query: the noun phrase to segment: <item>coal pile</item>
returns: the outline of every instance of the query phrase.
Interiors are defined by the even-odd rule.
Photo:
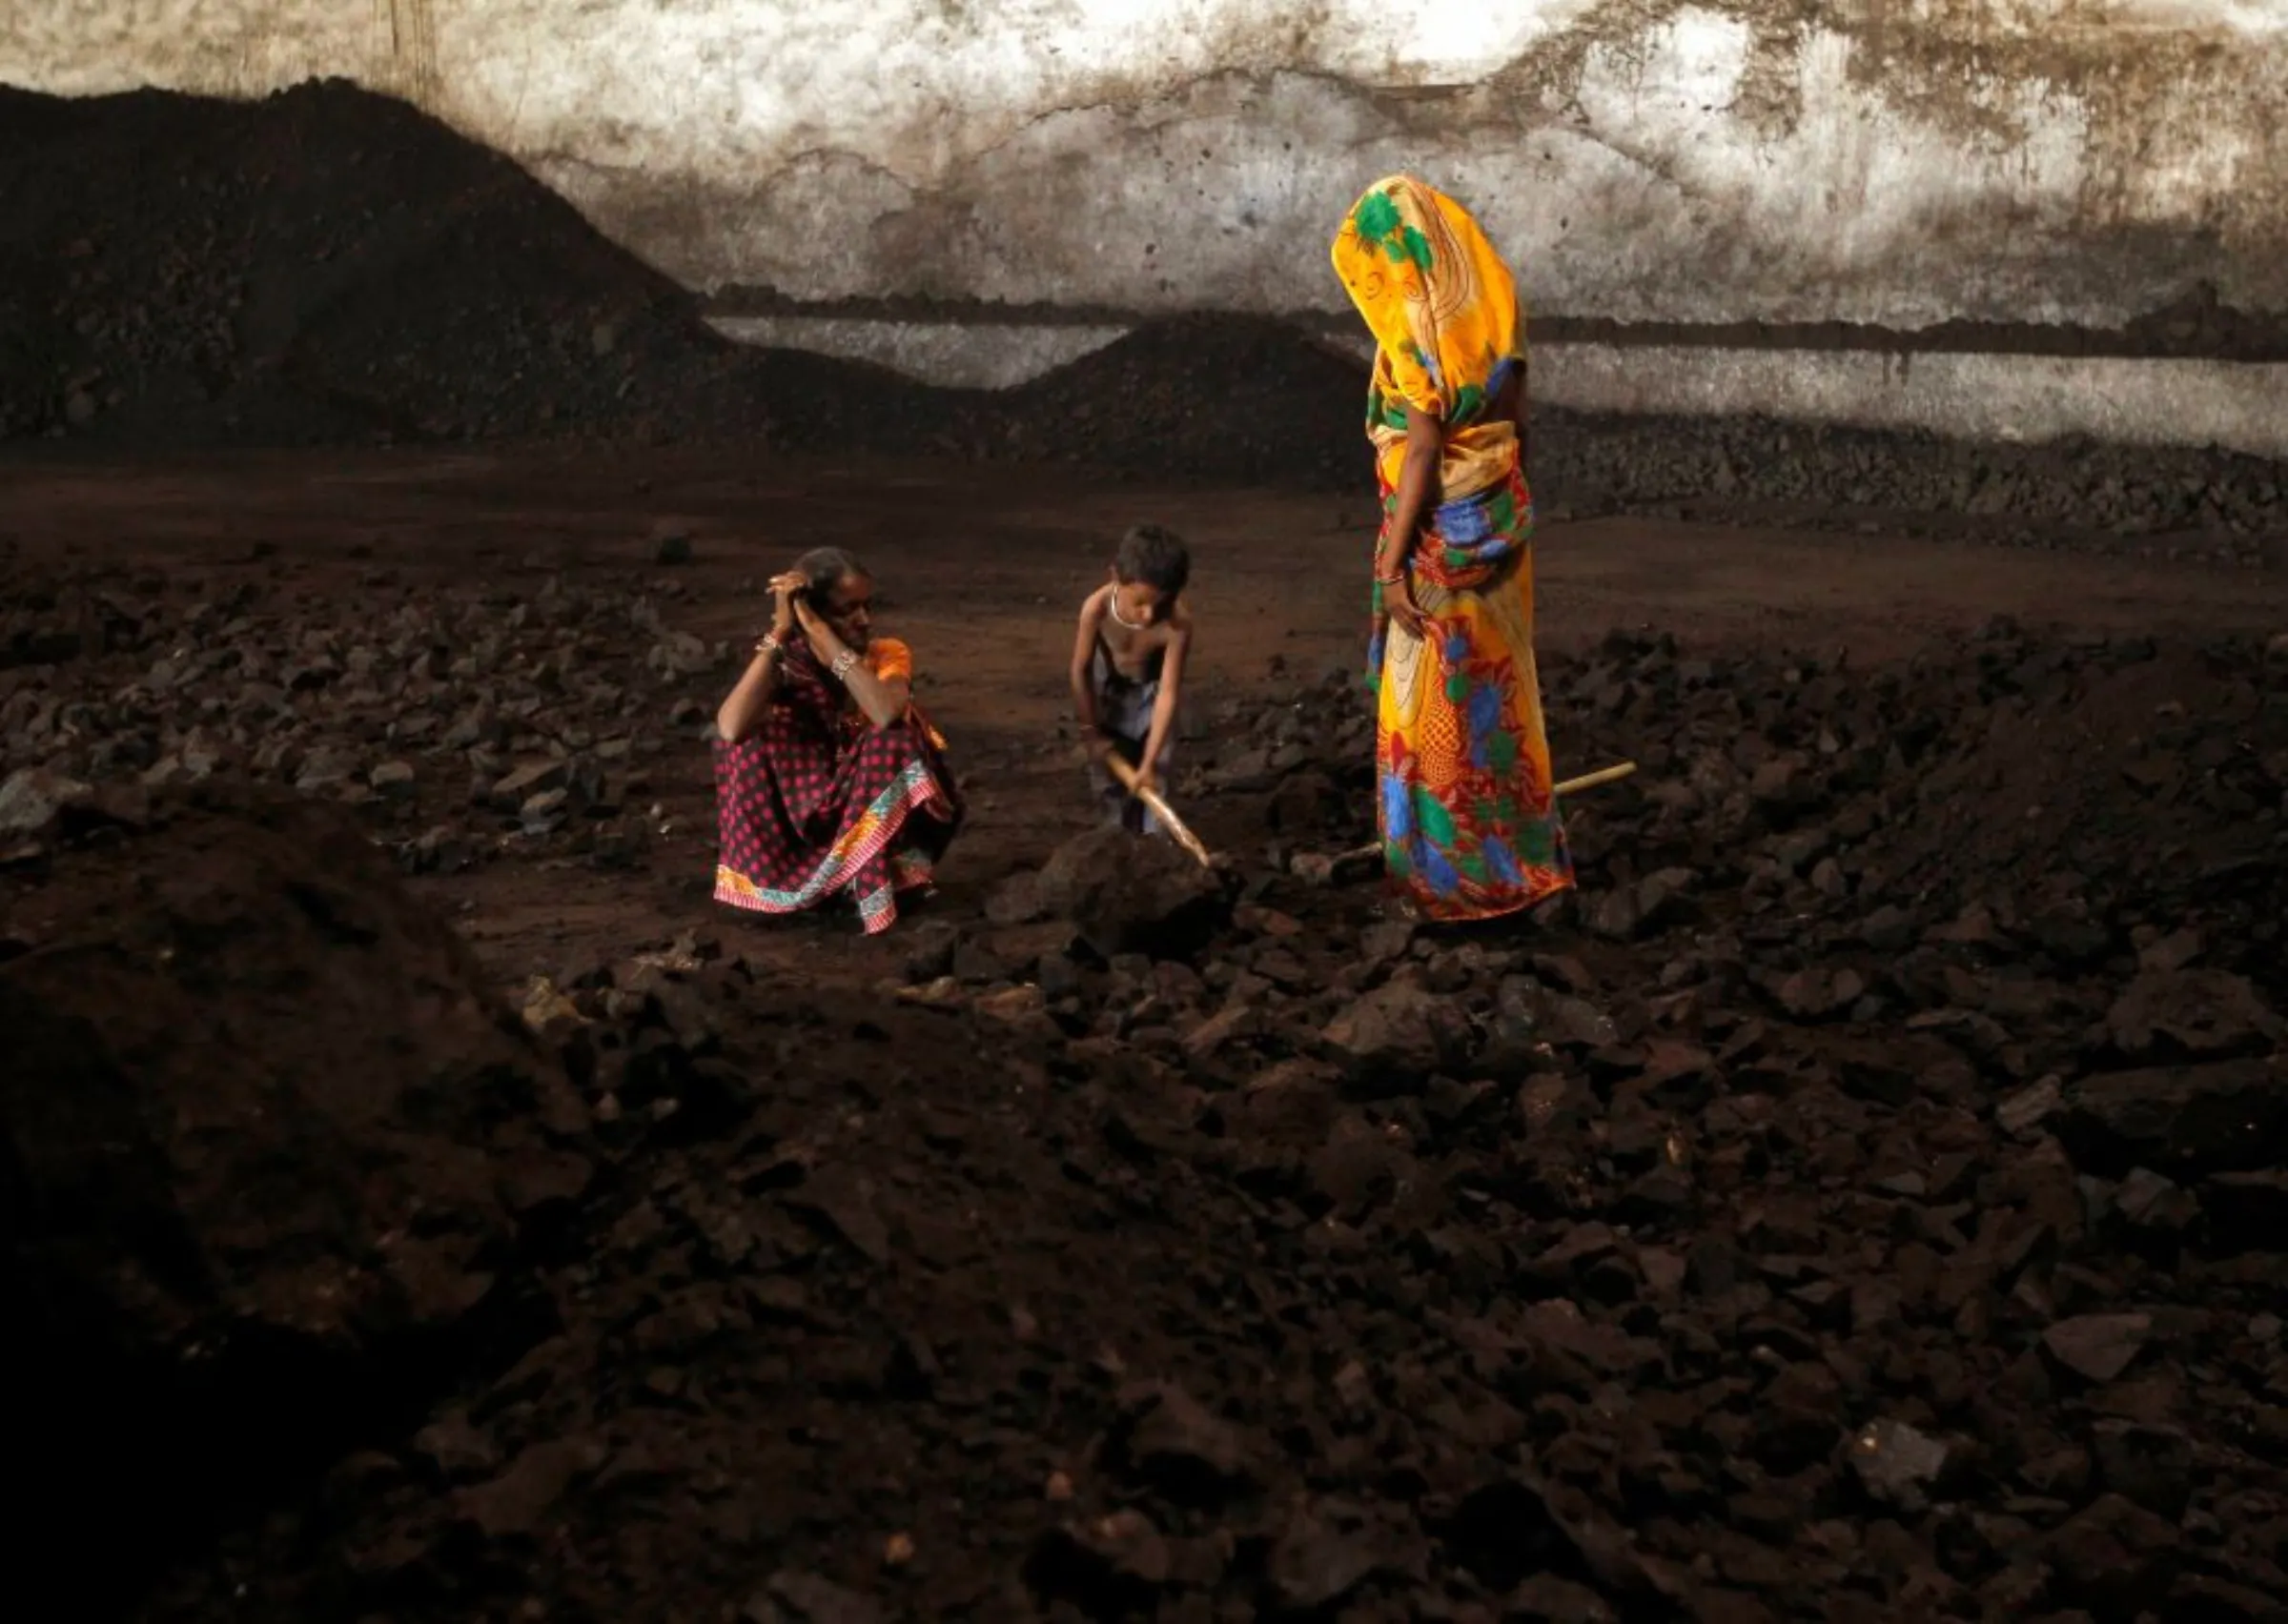
[[[0,227],[0,437],[54,435],[123,446],[321,444],[378,437],[419,440],[708,435],[789,445],[827,444],[861,424],[891,440],[933,432],[943,416],[936,394],[877,370],[799,354],[743,351],[705,328],[686,292],[597,233],[572,208],[510,161],[464,139],[404,102],[327,81],[245,104],[153,91],[70,101],[0,89],[0,189],[11,201]]]
[[[543,972],[511,1032],[389,873],[448,849],[619,861],[592,841],[642,801],[643,739],[723,679],[722,651],[676,642],[671,601],[580,595],[538,573],[522,592],[424,603],[377,576],[351,624],[338,606],[88,577],[28,588],[0,622],[0,890],[10,1005],[81,1086],[10,1092],[7,1253],[19,1291],[112,1360],[122,1443],[153,1450],[189,1387],[161,1357],[190,1345],[296,1350],[304,1392],[387,1394],[237,1481],[226,1528],[148,1587],[143,1613],[296,1618],[725,1617],[1816,1618],[1857,1616],[2268,1618],[2288,1603],[2287,1208],[2287,643],[2036,640],[2006,623],[1882,667],[1812,653],[1726,658],[1628,636],[1543,669],[1564,770],[1633,758],[1642,771],[1570,806],[1583,892],[1532,927],[1429,934],[1390,917],[1338,855],[1368,836],[1366,707],[1347,673],[1232,702],[1198,741],[1177,799],[1231,865],[1210,878],[1080,840],[969,912],[902,926],[903,970],[869,998],[825,990],[708,937]],[[135,1066],[204,1113],[178,1123],[133,1108]],[[419,1191],[419,1268],[392,1263],[391,1205]],[[232,782],[299,785],[311,823]],[[257,1103],[303,1163],[239,1128]]]
[[[1010,395],[933,389],[868,364],[733,344],[705,325],[693,295],[596,233],[571,207],[521,168],[398,100],[327,81],[245,104],[155,92],[68,101],[0,89],[0,183],[12,204],[0,225],[0,439],[55,436],[122,448],[585,438],[736,442],[776,449],[1080,459],[1113,467],[1217,478],[1322,481],[1358,472],[1363,373],[1280,322],[1195,318],[1159,324]]]
[[[1354,488],[1370,475],[1364,431],[1365,370],[1353,357],[1323,346],[1291,324],[1268,319],[1200,315],[1144,324],[1104,349],[979,404],[984,449],[999,457],[1052,458],[1150,472],[1237,480],[1297,483],[1319,488]]]
[[[15,781],[7,801],[16,833],[50,835],[51,863],[33,884],[0,888],[0,1277],[31,1404],[16,1429],[10,1463],[38,1492],[20,1513],[28,1561],[109,1516],[136,1532],[100,1571],[68,1575],[79,1607],[102,1610],[238,1508],[372,1440],[400,1432],[461,1372],[524,1342],[549,1307],[518,1291],[517,1272],[588,1190],[587,1111],[557,1060],[499,1014],[467,946],[398,888],[389,866],[347,816],[293,795],[121,791],[54,799],[33,810]]]
[[[1603,417],[1546,409],[1537,414],[1534,472],[1545,504],[1585,512],[1623,509],[1684,516],[1852,524],[1879,532],[1963,534],[2015,547],[2109,552],[2275,569],[2288,561],[2288,473],[2278,461],[2213,447],[2128,448],[2079,438],[2044,446],[1976,442],[1930,435],[1741,418]]]

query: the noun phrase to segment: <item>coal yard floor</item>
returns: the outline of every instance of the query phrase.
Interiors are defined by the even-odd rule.
[[[1537,548],[1542,676],[1561,776],[1633,759],[1639,774],[1568,804],[1582,893],[1543,918],[1459,933],[1417,930],[1336,855],[1372,837],[1369,713],[1358,688],[1370,497],[1172,486],[1073,469],[595,448],[11,455],[0,474],[0,1190],[9,1320],[30,1348],[16,1582],[74,1618],[849,1624],[869,1620],[2245,1620],[2288,1618],[2288,592],[2275,569],[1619,515],[1547,522]],[[868,559],[971,804],[936,898],[872,941],[847,915],[755,924],[714,907],[708,720],[766,612],[759,583],[801,548],[831,541]],[[1192,538],[1200,645],[1175,799],[1225,861],[1218,880],[1094,842],[1062,685],[1074,612],[1126,524],[1149,518]]]

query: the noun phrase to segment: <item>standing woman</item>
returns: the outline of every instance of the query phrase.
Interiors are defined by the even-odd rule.
[[[1532,644],[1531,500],[1522,461],[1528,416],[1522,323],[1513,276],[1464,208],[1416,178],[1399,175],[1375,183],[1355,205],[1332,246],[1334,268],[1378,342],[1366,423],[1376,452],[1384,513],[1376,554],[1369,686],[1378,696],[1379,822],[1388,869],[1421,917],[1445,923],[1494,918],[1527,908],[1573,885],[1572,865],[1554,795]]]

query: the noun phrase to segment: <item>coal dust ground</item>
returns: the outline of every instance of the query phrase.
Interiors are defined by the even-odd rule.
[[[707,454],[340,452],[20,459],[0,467],[0,974],[10,1319],[35,1355],[14,1465],[37,1493],[18,1576],[90,1616],[359,1620],[1380,1619],[2269,1619],[2288,1606],[2288,1078],[2282,1070],[2288,602],[2271,571],[1617,517],[1546,525],[1539,547],[1543,670],[1561,774],[1632,758],[1640,774],[1572,805],[1581,898],[1535,924],[1445,936],[1388,918],[1375,880],[1326,861],[1369,835],[1368,717],[1357,687],[1367,501],[941,464]],[[758,583],[799,548],[829,540],[870,558],[975,809],[936,900],[872,942],[847,916],[758,925],[712,909],[706,720],[764,612]],[[1092,842],[1061,691],[1072,617],[1123,525],[1150,517],[1194,538],[1202,645],[1176,794],[1228,866],[1218,879]]]

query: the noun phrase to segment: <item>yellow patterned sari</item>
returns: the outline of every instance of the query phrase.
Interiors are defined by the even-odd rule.
[[[1524,363],[1522,319],[1513,276],[1466,209],[1420,181],[1401,174],[1370,186],[1345,220],[1332,247],[1334,268],[1378,342],[1366,416],[1384,503],[1368,678],[1378,699],[1379,822],[1388,868],[1427,918],[1450,921],[1490,918],[1525,908],[1573,884],[1572,865],[1554,795],[1532,643],[1531,505],[1513,419],[1494,408]],[[1415,536],[1392,534],[1396,493],[1405,461],[1407,406],[1442,423],[1445,440],[1429,510]],[[1431,634],[1419,639],[1387,619],[1379,581],[1403,570]]]

